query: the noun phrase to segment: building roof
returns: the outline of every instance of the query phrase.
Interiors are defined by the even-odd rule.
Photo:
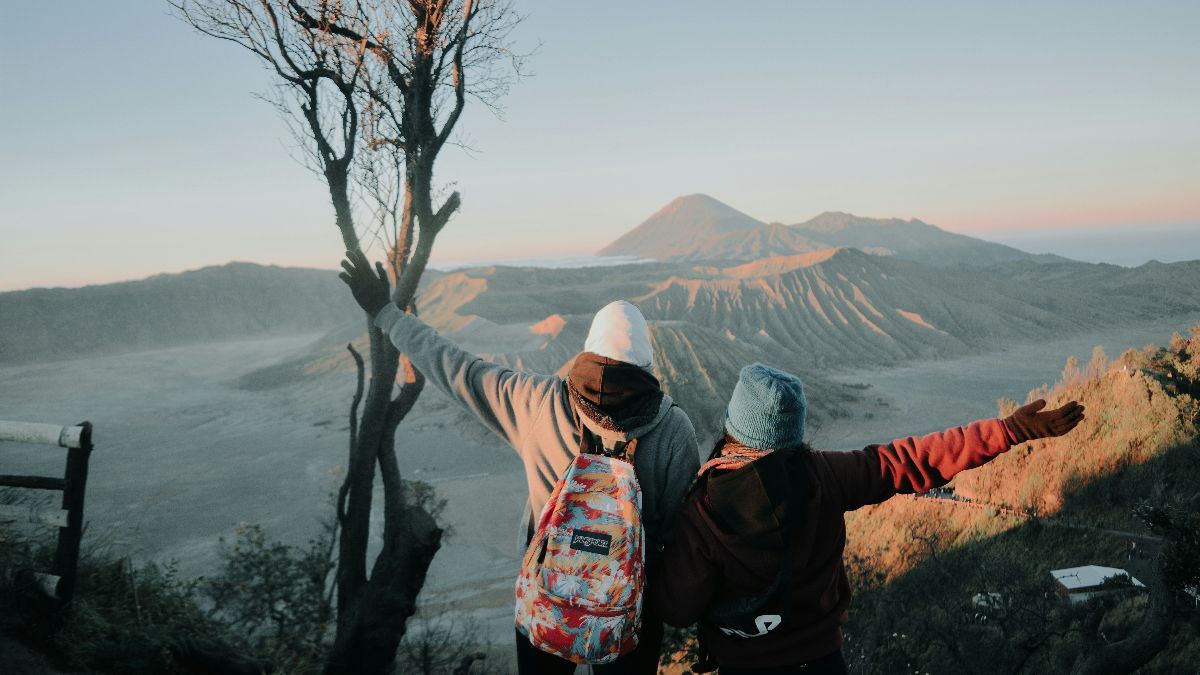
[[[1050,571],[1056,581],[1069,591],[1085,589],[1100,586],[1105,580],[1122,575],[1128,576],[1133,586],[1144,587],[1142,583],[1123,569],[1091,565]]]

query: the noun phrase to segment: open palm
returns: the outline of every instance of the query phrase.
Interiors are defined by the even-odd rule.
[[[382,263],[376,263],[374,271],[365,255],[359,251],[347,251],[345,260],[340,263],[343,270],[339,276],[349,287],[357,303],[367,314],[376,315],[390,300],[390,284]]]

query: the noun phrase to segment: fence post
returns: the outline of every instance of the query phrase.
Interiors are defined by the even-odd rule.
[[[54,573],[59,579],[57,590],[58,599],[64,608],[68,607],[74,595],[83,525],[83,510],[89,459],[92,448],[92,424],[86,421],[77,426],[82,428],[79,445],[68,449],[65,473],[66,486],[63,492],[62,507],[68,514],[67,525],[59,530]]]

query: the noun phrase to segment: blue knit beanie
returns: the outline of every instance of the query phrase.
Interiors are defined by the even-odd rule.
[[[746,446],[759,449],[775,449],[800,446],[804,439],[807,403],[802,382],[797,376],[756,362],[742,369],[727,409],[725,429],[734,439]]]

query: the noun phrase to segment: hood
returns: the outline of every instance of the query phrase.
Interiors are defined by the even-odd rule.
[[[652,368],[653,354],[647,322],[637,307],[627,301],[620,300],[608,304],[595,314],[584,347],[584,351],[644,368]]]
[[[576,357],[568,374],[567,387],[571,404],[578,416],[590,422],[589,429],[598,427],[610,432],[635,437],[661,418],[663,393],[657,380],[648,370],[633,364],[616,360],[589,352],[583,352]]]
[[[579,415],[585,427],[602,440],[606,447],[610,446],[615,442],[627,442],[631,439],[643,436],[655,427],[668,413],[673,404],[672,398],[663,393],[656,413],[651,416],[645,418],[643,422],[625,429],[617,429],[606,426],[586,415]]]
[[[718,534],[724,538],[736,538],[751,544],[775,547],[782,546],[788,529],[799,519],[812,492],[807,470],[808,450],[777,450],[736,470],[714,472],[708,476],[704,502],[705,509],[719,529]]]

